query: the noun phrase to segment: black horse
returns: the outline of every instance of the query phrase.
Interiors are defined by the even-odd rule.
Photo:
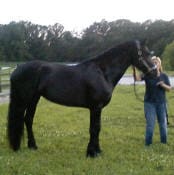
[[[146,74],[156,76],[156,69],[152,63],[149,50],[146,46],[138,41],[129,41],[112,48],[102,54],[73,66],[59,64],[40,61],[32,61],[18,66],[11,75],[11,84],[10,99],[8,117],[8,137],[11,148],[15,151],[20,148],[21,136],[22,138],[25,122],[28,135],[28,147],[32,149],[37,149],[37,147],[32,129],[33,120],[37,104],[41,96],[53,102],[64,105],[88,108],[90,111],[90,139],[87,148],[87,156],[94,157],[98,155],[101,151],[99,144],[99,138],[101,114],[102,108],[108,104],[111,98],[113,90],[116,85],[126,70],[131,65],[135,66],[140,70]]]

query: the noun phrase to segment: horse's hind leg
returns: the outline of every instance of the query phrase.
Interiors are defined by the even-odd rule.
[[[90,139],[87,149],[87,156],[94,157],[96,157],[100,152],[101,154],[101,152],[99,144],[99,136],[101,121],[101,109],[99,108],[95,109],[91,109],[90,112],[90,130],[89,128],[90,134]]]
[[[37,149],[36,141],[35,140],[32,127],[33,123],[33,120],[37,104],[40,98],[40,96],[38,96],[34,98],[27,108],[25,116],[25,121],[28,137],[28,148],[33,149]]]

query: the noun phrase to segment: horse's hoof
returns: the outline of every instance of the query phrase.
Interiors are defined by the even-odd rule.
[[[15,152],[19,151],[20,147],[11,147],[14,152]]]
[[[98,151],[88,151],[86,155],[86,157],[90,157],[93,158],[98,157],[101,153],[103,151],[100,150]]]
[[[28,148],[32,150],[37,150],[38,148],[36,144],[34,143],[28,142]]]
[[[96,151],[98,155],[102,153],[102,151],[103,150],[99,149]]]
[[[31,147],[27,147],[32,150],[37,150],[39,148],[36,146],[31,146],[33,147],[29,146]]]

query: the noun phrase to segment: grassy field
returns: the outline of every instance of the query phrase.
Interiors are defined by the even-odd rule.
[[[4,104],[0,105],[0,174],[5,175],[162,175],[174,175],[174,118],[170,117],[174,114],[174,98],[173,91],[168,94],[169,106],[170,124],[168,130],[168,144],[166,145],[160,144],[159,137],[158,125],[156,125],[154,136],[154,144],[148,148],[144,146],[144,141],[145,121],[143,113],[143,103],[137,100],[134,95],[132,86],[117,86],[114,92],[113,97],[109,105],[103,110],[102,117],[102,128],[100,136],[100,142],[103,153],[98,157],[94,159],[88,158],[85,157],[87,144],[89,137],[88,131],[89,125],[89,111],[81,108],[73,108],[61,106],[51,103],[43,99],[41,99],[36,112],[34,123],[34,129],[37,143],[40,148],[36,151],[31,151],[27,149],[26,144],[27,140],[25,136],[22,142],[21,150],[16,153],[12,152],[8,147],[6,136],[6,117],[8,104]]]

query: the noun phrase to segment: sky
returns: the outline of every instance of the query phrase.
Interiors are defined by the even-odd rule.
[[[35,24],[46,25],[52,25],[56,23],[62,24],[65,28],[65,30],[74,31],[81,31],[91,25],[95,22],[99,22],[103,19],[109,22],[114,21],[120,19],[127,19],[133,22],[143,22],[149,19],[153,20],[152,21],[161,19],[168,21],[174,18],[174,9],[173,11],[174,4],[174,0],[0,0],[0,24],[7,24],[12,21],[17,21],[15,22],[24,21],[29,21]]]

